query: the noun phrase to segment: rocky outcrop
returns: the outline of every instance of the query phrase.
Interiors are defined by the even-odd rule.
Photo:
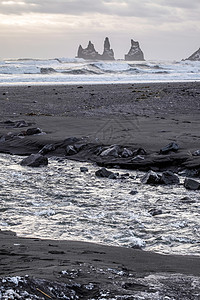
[[[87,48],[83,49],[81,45],[79,46],[78,53],[77,57],[80,58],[92,60],[95,60],[100,59],[101,55],[95,50],[94,44],[90,41],[89,42]]]
[[[104,43],[104,50],[102,55],[98,53],[95,49],[94,44],[90,43],[92,42],[90,40],[87,48],[83,49],[83,48],[80,44],[78,51],[77,57],[80,58],[92,60],[115,60],[114,56],[114,52],[113,49],[110,48],[110,43],[108,37],[106,37]]]
[[[184,182],[184,186],[186,189],[193,190],[199,190],[200,188],[200,182],[197,181],[193,179],[189,178],[185,178]]]
[[[145,184],[164,184],[166,185],[179,184],[179,178],[177,175],[170,171],[166,171],[161,174],[159,174],[151,170],[145,174],[141,179],[141,182]]]
[[[132,38],[131,41],[131,47],[128,53],[128,54],[125,55],[125,60],[128,61],[144,61],[145,59],[144,60],[144,55],[139,45],[139,42],[135,41]]]
[[[167,145],[161,149],[160,150],[160,154],[167,154],[171,152],[177,152],[179,149],[179,145],[177,143],[173,142],[171,142],[171,143]]]
[[[184,60],[198,61],[200,61],[200,47],[199,49],[186,59]]]
[[[104,43],[104,50],[102,56],[101,54],[101,59],[104,60],[115,60],[114,56],[114,52],[113,49],[110,48],[110,43],[108,37],[106,37]]]
[[[31,154],[31,155],[23,159],[20,164],[23,166],[35,167],[39,167],[48,165],[48,158],[40,154]]]

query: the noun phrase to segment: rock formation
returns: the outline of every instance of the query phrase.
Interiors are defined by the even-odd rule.
[[[184,60],[198,61],[200,61],[200,48],[195,52],[191,55],[191,56]]]
[[[104,50],[102,56],[101,54],[101,59],[104,60],[115,60],[114,56],[114,52],[113,49],[110,48],[110,43],[108,37],[106,37],[104,43]]]
[[[100,59],[101,55],[95,50],[94,46],[95,45],[90,42],[92,41],[89,41],[87,48],[83,49],[81,45],[79,46],[78,53],[77,57],[79,58],[88,59],[97,60],[95,59]]]
[[[125,60],[128,61],[144,61],[145,59],[144,60],[144,55],[139,45],[139,42],[135,41],[131,39],[131,47],[128,53],[128,54],[125,55]]]
[[[104,42],[104,50],[102,55],[101,55],[95,50],[94,46],[91,42],[90,40],[87,48],[83,49],[83,48],[80,44],[78,51],[77,57],[80,58],[92,60],[114,60],[114,53],[112,49],[110,49],[110,43],[108,38],[107,36]]]

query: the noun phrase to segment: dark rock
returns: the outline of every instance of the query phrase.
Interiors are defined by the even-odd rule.
[[[173,152],[177,152],[179,149],[179,147],[177,143],[173,142],[171,142],[171,143],[167,145],[161,149],[160,150],[160,154],[167,154],[172,151]]]
[[[84,172],[88,172],[88,168],[86,167],[80,167],[80,171],[86,173]]]
[[[41,128],[30,128],[26,130],[25,135],[33,135],[42,133],[43,132],[39,129]]]
[[[65,154],[71,156],[69,155],[73,155],[77,154],[77,152],[73,145],[67,145],[66,149],[65,150]]]
[[[136,195],[138,192],[139,191],[133,190],[128,194],[132,195]]]
[[[134,150],[133,153],[134,156],[139,155],[145,155],[148,153],[144,150],[146,149],[144,149],[140,147],[140,148]]]
[[[159,215],[162,214],[162,210],[160,209],[152,208],[154,209],[150,209],[148,212],[153,216]]]
[[[181,181],[179,181],[179,177],[177,175],[170,171],[166,171],[162,173],[161,182],[167,185],[173,184],[177,184]]]
[[[90,42],[92,41],[89,41],[87,48],[83,49],[81,45],[79,47],[77,57],[80,58],[92,60],[96,60],[100,59],[101,55],[95,50],[94,46],[95,45]]]
[[[48,165],[48,161],[47,157],[44,156],[40,154],[31,154],[31,155],[23,159],[20,164],[23,166],[36,167],[44,166]]]
[[[116,179],[117,177],[118,176],[114,173],[111,174],[107,177],[110,179]]]
[[[114,145],[107,149],[102,151],[100,154],[101,157],[110,156],[118,157],[119,155],[119,151],[120,147],[118,145]]]
[[[196,201],[192,199],[187,196],[184,197],[180,199],[182,200],[180,200],[182,203],[189,204],[195,203]]]
[[[44,146],[39,152],[39,154],[42,154],[43,155],[55,150],[56,149],[55,145],[51,144],[48,144]]]
[[[114,55],[113,49],[110,48],[110,43],[108,37],[106,37],[104,43],[104,50],[102,56],[101,54],[101,59],[104,60],[115,60]]]
[[[196,190],[200,189],[200,182],[197,181],[189,178],[185,178],[184,185],[185,188],[191,190]]]
[[[199,49],[186,59],[184,60],[198,61],[200,61],[200,47]]]
[[[51,67],[47,68],[49,67],[46,68],[42,67],[44,68],[40,68],[40,73],[43,74],[57,73],[57,71],[53,68]]]
[[[127,158],[132,156],[133,154],[134,153],[130,150],[126,148],[124,148],[121,155],[122,155],[123,158]]]
[[[86,144],[74,144],[74,147],[77,152],[81,151],[84,147],[85,149]]]
[[[104,177],[114,179],[114,176],[116,179],[116,176],[113,172],[109,171],[105,168],[102,168],[98,170],[95,172],[95,175],[98,177]]]
[[[139,42],[135,41],[132,38],[131,41],[131,47],[128,53],[128,54],[125,55],[125,60],[128,61],[144,61],[145,59],[144,60],[144,55],[139,45]]]
[[[16,121],[6,120],[8,121],[0,122],[0,124],[6,125],[6,127],[18,128],[27,127],[31,125],[31,123],[27,123],[27,122],[23,120]]]
[[[200,150],[197,150],[193,152],[192,155],[195,156],[200,156]]]
[[[145,177],[142,177],[141,182],[145,184],[160,184],[161,182],[161,175],[160,175],[153,171],[148,171],[150,172],[146,172],[148,173],[143,176]]]

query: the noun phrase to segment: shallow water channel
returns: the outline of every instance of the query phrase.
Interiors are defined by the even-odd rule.
[[[26,237],[35,237],[53,239],[65,239],[86,241],[118,246],[134,247],[166,254],[187,254],[200,255],[200,228],[199,207],[200,195],[199,191],[187,191],[182,184],[171,186],[154,186],[141,184],[140,179],[145,174],[141,172],[122,170],[113,170],[121,174],[130,173],[123,179],[107,179],[95,177],[95,172],[99,167],[88,163],[82,163],[54,157],[49,159],[49,166],[41,168],[32,168],[20,166],[21,157],[0,154],[0,229],[16,231],[18,235]],[[158,215],[152,216],[150,210],[154,208],[163,212]],[[84,173],[79,170],[81,166],[87,167],[89,171]],[[131,195],[130,191],[136,191],[136,195]],[[181,184],[185,179],[180,177]]]

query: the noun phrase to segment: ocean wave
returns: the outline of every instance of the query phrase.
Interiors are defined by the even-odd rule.
[[[52,81],[61,82],[67,82],[76,81],[81,82],[85,81],[89,82],[93,81],[112,82],[152,81],[159,80],[169,81],[174,80],[200,80],[200,62],[180,61],[182,62],[172,61],[155,61],[133,62],[129,62],[121,60],[111,61],[89,61],[77,58],[62,58],[44,59],[21,58],[17,59],[8,59],[0,62],[0,82],[5,84],[11,82],[54,82]]]

